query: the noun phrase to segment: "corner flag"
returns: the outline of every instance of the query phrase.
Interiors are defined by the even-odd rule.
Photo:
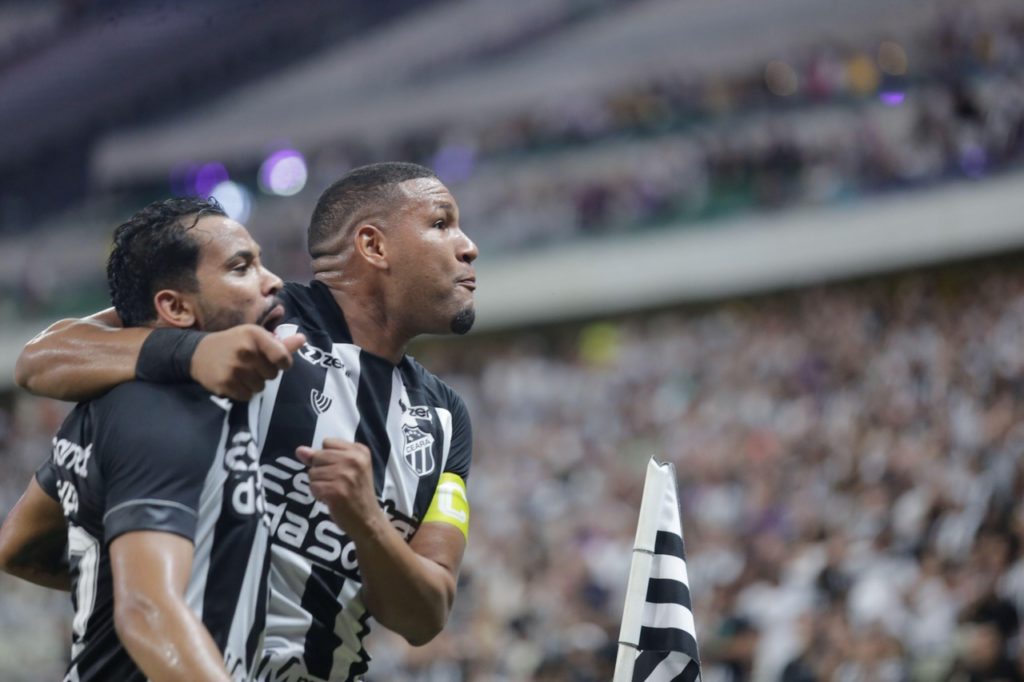
[[[652,458],[648,465],[620,632],[614,682],[694,682],[700,678],[696,633],[690,597],[675,472],[672,463],[661,464]]]

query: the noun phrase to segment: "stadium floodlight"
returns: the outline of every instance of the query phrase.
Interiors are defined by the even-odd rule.
[[[244,186],[229,180],[225,180],[217,185],[212,189],[211,196],[219,202],[227,215],[238,222],[245,223],[250,216],[252,204],[251,193]]]
[[[204,197],[211,196],[215,188],[221,184],[229,180],[229,174],[223,163],[213,161],[203,164],[196,170],[193,182],[193,189],[195,196]]]
[[[305,159],[301,153],[293,149],[282,149],[271,154],[262,164],[259,173],[258,180],[260,188],[264,193],[280,196],[291,196],[297,194],[305,187],[308,177],[308,171]]]

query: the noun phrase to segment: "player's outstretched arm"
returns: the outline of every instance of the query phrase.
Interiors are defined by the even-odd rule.
[[[155,682],[177,682],[181,680],[231,682],[221,653],[203,623],[186,605],[184,595],[192,566],[194,547],[188,539],[171,533],[156,531],[134,531],[118,536],[111,542],[110,553],[114,592],[114,617],[117,634],[132,658],[147,677]]]
[[[292,355],[306,340],[300,333],[280,341],[270,332],[256,325],[244,325],[205,335],[180,329],[171,333],[196,334],[191,343],[176,343],[173,338],[150,339],[150,328],[123,328],[116,312],[111,308],[86,318],[59,321],[30,341],[19,356],[15,370],[17,384],[35,394],[62,400],[79,401],[95,398],[121,383],[139,378],[165,382],[194,380],[213,393],[239,401],[248,400],[281,370],[291,367]],[[140,373],[140,365],[147,371]]]
[[[0,569],[14,576],[45,587],[70,591],[70,575],[66,558],[67,526],[60,504],[47,495],[33,477],[25,492],[0,526]]]
[[[421,645],[430,641],[443,629],[451,610],[456,592],[457,576],[466,545],[465,536],[458,528],[444,523],[424,523],[409,544],[390,523],[374,494],[372,464],[369,450],[363,445],[335,439],[325,439],[322,450],[299,447],[296,455],[310,467],[310,489],[314,496],[326,504],[335,522],[354,540],[363,582],[364,600],[369,611],[380,623],[404,637],[410,644]]]

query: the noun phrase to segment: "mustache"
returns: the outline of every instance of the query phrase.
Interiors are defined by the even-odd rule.
[[[261,325],[265,322],[276,307],[280,305],[283,307],[282,301],[275,295],[267,307],[261,314],[255,324]]]

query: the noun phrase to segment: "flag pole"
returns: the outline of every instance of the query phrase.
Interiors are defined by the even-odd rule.
[[[660,464],[652,457],[648,463],[634,544],[621,625],[613,682],[631,682],[638,649],[641,621],[646,595],[647,583],[652,563],[660,504],[667,485],[673,484],[674,468],[671,464]]]

